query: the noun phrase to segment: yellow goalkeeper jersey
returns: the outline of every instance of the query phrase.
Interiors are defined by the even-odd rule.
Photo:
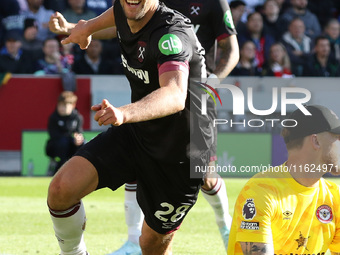
[[[260,173],[249,180],[240,193],[235,205],[233,219],[228,246],[228,255],[232,255],[243,254],[239,242],[250,242],[273,243],[274,249],[276,255],[323,255],[329,249],[334,252],[340,252],[340,187],[334,183],[321,178],[317,187],[307,187],[303,186],[294,180],[288,172],[281,172],[279,173]]]

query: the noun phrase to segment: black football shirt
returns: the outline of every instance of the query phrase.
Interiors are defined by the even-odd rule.
[[[170,8],[178,11],[190,19],[194,30],[199,40],[206,52],[208,52],[213,45],[216,39],[219,40],[227,37],[228,36],[236,34],[236,31],[233,22],[231,13],[230,8],[226,0],[161,0]]]
[[[115,1],[114,6],[114,13],[118,39],[120,44],[122,62],[126,76],[129,81],[132,93],[131,100],[133,102],[137,101],[159,88],[159,74],[160,70],[165,64],[178,63],[182,64],[182,68],[189,68],[189,74],[190,78],[198,78],[205,77],[206,75],[203,53],[204,51],[197,39],[191,27],[190,22],[186,17],[181,14],[166,7],[164,4],[160,3],[156,11],[150,20],[141,30],[136,33],[131,32],[124,13],[119,1]],[[203,141],[204,146],[199,148],[210,147],[211,128],[207,118],[200,114],[200,96],[192,91],[197,91],[196,84],[189,85],[185,109],[175,114],[161,118],[132,124],[134,128],[134,133],[145,150],[156,159],[168,161],[184,161],[188,160],[188,156],[187,152],[190,140],[190,132],[195,134],[194,136]]]

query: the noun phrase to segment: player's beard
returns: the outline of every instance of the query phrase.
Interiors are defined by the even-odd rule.
[[[333,175],[340,175],[340,166],[339,161],[340,159],[339,152],[335,150],[334,150],[327,154],[324,154],[322,158],[322,162],[327,165],[327,172],[331,173]],[[322,169],[322,166],[321,167]]]
[[[128,15],[127,10],[125,10],[125,4],[128,4],[126,3],[123,5],[122,5],[125,17],[129,20],[134,21],[138,21],[142,19],[146,15],[147,11],[147,5],[145,1],[144,3],[140,3],[141,7],[139,10],[134,16]],[[125,0],[122,1],[125,2]]]

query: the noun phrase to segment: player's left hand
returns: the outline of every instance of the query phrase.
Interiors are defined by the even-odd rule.
[[[79,45],[82,50],[83,50],[87,49],[92,39],[92,35],[87,33],[87,21],[83,20],[79,20],[79,21],[76,26],[72,29],[71,33],[68,37],[61,41],[62,45],[63,44],[75,43]]]
[[[51,32],[58,34],[69,34],[69,30],[68,30],[71,26],[72,25],[68,22],[67,21],[61,13],[57,12],[55,12],[55,13],[51,15],[48,25]]]
[[[97,121],[100,126],[105,125],[107,125],[111,124],[115,126],[119,126],[123,124],[124,123],[124,119],[122,111],[115,107],[110,104],[108,100],[104,99],[103,100],[101,104],[94,105],[90,108],[94,111],[96,111],[96,113],[94,117],[95,121]]]

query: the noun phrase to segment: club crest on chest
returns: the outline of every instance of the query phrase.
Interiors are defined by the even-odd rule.
[[[140,63],[142,63],[144,61],[146,52],[145,53],[146,49],[146,44],[147,46],[146,42],[142,41],[138,41],[137,52],[137,58]]]
[[[202,4],[198,3],[191,3],[189,7],[190,8],[189,11],[190,15],[193,16],[198,16],[200,13],[202,9]]]

